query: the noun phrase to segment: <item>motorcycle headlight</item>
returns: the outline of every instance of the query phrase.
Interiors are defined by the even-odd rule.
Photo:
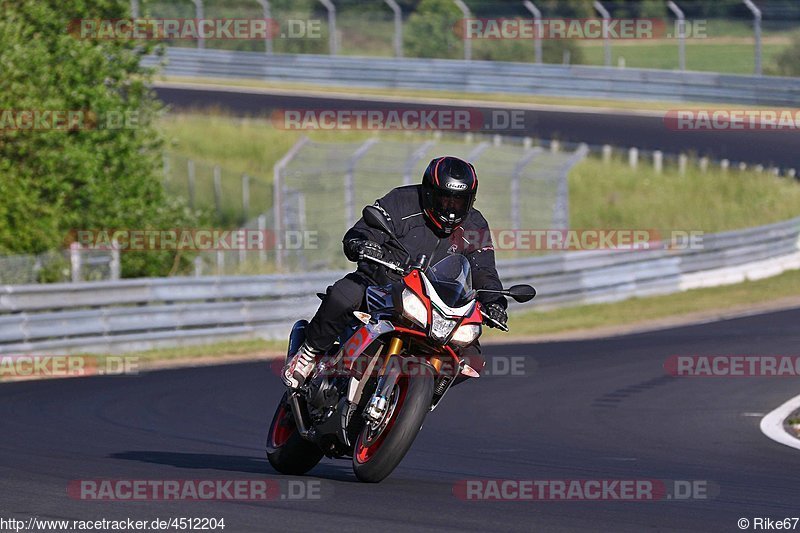
[[[456,325],[456,321],[447,319],[438,313],[435,310],[432,314],[431,335],[434,339],[443,342],[451,332]]]
[[[470,344],[475,341],[481,332],[481,326],[478,324],[466,324],[458,327],[451,340],[452,343],[461,346],[465,346]]]
[[[403,315],[423,328],[427,326],[427,310],[424,304],[418,296],[408,289],[407,288],[403,290],[402,297]]]

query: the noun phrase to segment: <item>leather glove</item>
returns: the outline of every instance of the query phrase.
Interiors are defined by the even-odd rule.
[[[504,326],[507,326],[507,322],[508,318],[506,311],[501,304],[497,303],[491,303],[485,306],[485,311],[488,316],[492,319],[498,322]],[[492,322],[487,322],[487,325],[491,327],[497,327]]]
[[[346,254],[348,258],[353,261],[358,261],[362,260],[366,257],[372,257],[378,259],[383,259],[384,255],[384,252],[382,248],[378,243],[368,240],[354,239],[346,242]]]

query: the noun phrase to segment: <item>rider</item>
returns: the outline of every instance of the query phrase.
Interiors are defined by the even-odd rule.
[[[421,184],[395,188],[374,204],[385,215],[395,234],[409,252],[412,261],[421,253],[427,256],[426,267],[453,253],[461,253],[470,261],[474,288],[502,290],[495,264],[495,258],[487,221],[473,205],[477,193],[478,181],[473,165],[456,157],[445,156],[433,159],[425,170]],[[353,312],[362,308],[367,286],[387,284],[400,278],[382,266],[363,259],[370,257],[403,264],[408,256],[383,231],[369,227],[361,218],[345,235],[343,241],[345,256],[358,264],[358,269],[328,287],[326,295],[317,312],[306,328],[306,340],[283,369],[282,377],[287,386],[297,389],[313,371],[316,357],[330,350],[340,333],[351,321]],[[495,293],[481,292],[478,297],[490,317],[503,325],[507,323],[506,298]],[[480,347],[477,341],[471,345],[463,348],[458,353],[479,373],[485,363],[480,355]]]

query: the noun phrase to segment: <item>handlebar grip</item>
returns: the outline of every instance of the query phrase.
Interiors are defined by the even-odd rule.
[[[505,332],[509,331],[508,327],[500,323],[492,318],[482,310],[481,309],[481,314],[484,318],[487,321],[493,324],[499,329]]]
[[[386,267],[396,272],[404,274],[405,270],[397,265],[386,261],[369,256],[365,256],[362,260],[368,260]]]

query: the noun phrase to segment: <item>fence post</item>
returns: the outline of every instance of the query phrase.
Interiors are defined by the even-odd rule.
[[[426,141],[418,148],[413,152],[411,156],[406,162],[404,170],[403,181],[403,185],[409,185],[413,183],[413,178],[412,173],[416,164],[436,143],[433,141]]]
[[[266,234],[266,217],[263,213],[257,217],[257,227],[258,231],[261,236],[261,241],[262,245],[259,249],[259,261],[262,263],[266,262],[267,255],[266,248],[269,241]],[[277,254],[277,241],[276,243],[276,256]]]
[[[489,143],[485,141],[481,142],[467,155],[466,160],[471,163],[474,163],[480,156],[489,146]]]
[[[762,74],[762,60],[761,37],[761,26],[762,14],[759,8],[750,0],[743,0],[745,4],[750,10],[753,15],[753,24],[755,48],[754,55],[755,55],[754,72],[757,76]]]
[[[730,161],[727,159],[722,159],[720,162],[720,168],[723,173],[727,173],[728,170],[730,165]]]
[[[680,154],[678,158],[679,170],[679,175],[683,176],[686,173],[688,161],[688,156],[685,154]]]
[[[71,282],[79,282],[81,279],[81,250],[80,245],[77,241],[70,244],[69,252],[70,250]]]
[[[464,24],[463,31],[464,33],[463,38],[464,56],[464,60],[470,61],[472,57],[472,44],[471,40],[467,34],[466,28],[468,24]],[[471,18],[471,13],[467,5],[461,0],[453,0],[456,5],[461,11],[464,18],[467,19]]]
[[[667,2],[668,8],[674,13],[677,19],[678,25],[679,53],[679,69],[684,72],[685,68],[685,32],[686,34],[685,17],[683,11],[671,0]]]
[[[511,194],[510,198],[511,206],[511,230],[517,230],[521,229],[520,199],[520,185],[521,175],[525,168],[535,156],[541,152],[540,148],[530,149],[530,142],[525,148],[530,151],[520,159],[513,170],[511,178]],[[530,140],[528,137],[526,140]]]
[[[282,241],[279,237],[283,227],[283,187],[282,172],[286,166],[296,155],[299,151],[309,140],[306,136],[302,136],[273,168],[273,206],[276,260],[276,266],[280,269],[283,265],[283,256]]]
[[[791,178],[795,178],[796,176],[796,169],[794,168],[789,168],[786,173],[787,177]]]
[[[371,138],[366,141],[356,150],[348,161],[346,173],[344,179],[344,196],[346,223],[346,230],[353,226],[356,222],[354,202],[355,204],[354,177],[355,167],[358,162],[374,144],[378,142],[378,138]]]
[[[611,66],[611,56],[609,36],[609,26],[610,14],[599,1],[595,0],[593,3],[593,7],[601,14],[603,20],[602,25],[602,30],[604,45],[604,66]]]
[[[384,0],[392,10],[394,15],[394,47],[395,57],[399,58],[403,57],[403,46],[402,23],[402,12],[400,7],[395,0]]]
[[[220,276],[224,275],[225,263],[225,259],[224,254],[222,250],[216,250],[216,275]]]
[[[221,216],[222,212],[222,199],[221,176],[221,170],[219,166],[215,165],[213,169],[213,181],[214,189],[215,207],[218,215]]]
[[[189,197],[189,204],[190,208],[195,209],[195,162],[190,158],[187,162],[188,181]]]
[[[195,5],[195,19],[197,19],[199,25],[204,16],[203,0],[191,0]],[[198,49],[205,49],[205,42],[203,37],[202,32],[198,31],[198,35],[197,46]]]
[[[242,174],[242,199],[243,219],[247,220],[250,207],[250,177],[246,174]]]
[[[112,242],[111,253],[111,257],[109,265],[110,271],[110,279],[115,281],[120,279],[121,267],[120,256],[120,252],[119,245],[116,239],[113,239]]]
[[[193,261],[194,269],[194,277],[198,277],[202,276],[202,272],[203,262],[200,256],[196,256]]]
[[[656,174],[661,174],[663,170],[663,154],[661,150],[657,150],[653,152],[653,162],[654,170]]]
[[[704,156],[699,159],[699,167],[701,171],[701,172],[705,173],[707,171],[709,162],[709,158],[706,156]]]
[[[331,0],[319,0],[327,10],[328,14],[329,42],[329,55],[337,55],[338,49],[336,22],[336,8]]]
[[[272,43],[274,26],[271,19],[271,10],[269,0],[256,0],[262,6],[263,16],[268,25],[267,34],[265,38],[265,50],[266,54],[271,55],[273,52],[273,41]]]
[[[603,163],[607,163],[606,164],[610,163],[612,155],[612,146],[607,144],[602,146],[602,157]]]
[[[629,166],[635,169],[638,165],[638,149],[634,147],[629,148],[628,156]]]
[[[556,139],[552,139],[550,143],[550,151],[553,153],[558,153],[560,150],[560,141]]]
[[[535,57],[535,64],[542,64],[542,49],[543,29],[541,21],[541,11],[529,0],[524,0],[523,4],[534,17],[534,23],[535,33],[534,37]]]
[[[170,177],[170,162],[169,155],[165,152],[162,157],[163,179],[163,183],[166,188],[166,184]]]

